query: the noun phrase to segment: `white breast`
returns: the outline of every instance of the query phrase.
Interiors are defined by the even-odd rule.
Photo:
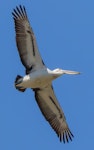
[[[23,81],[21,84],[21,86],[24,86],[26,88],[38,88],[45,87],[47,85],[49,85],[47,84],[53,80],[53,79],[52,75],[45,69],[46,70],[43,69],[41,70],[39,70],[31,73],[31,74],[24,76]]]

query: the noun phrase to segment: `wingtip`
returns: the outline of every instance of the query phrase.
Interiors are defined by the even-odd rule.
[[[61,143],[63,140],[64,145],[66,143],[70,143],[68,142],[73,140],[71,139],[75,137],[74,136],[69,129],[68,131],[64,131],[61,135],[61,132],[59,136],[58,136]]]
[[[26,9],[24,5],[21,5],[17,6],[13,9],[12,14],[14,19],[23,18],[27,18],[27,14]]]

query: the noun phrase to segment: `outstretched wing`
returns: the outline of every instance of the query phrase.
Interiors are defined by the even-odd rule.
[[[14,19],[15,25],[16,37],[16,41],[18,50],[22,63],[26,68],[26,72],[29,73],[32,69],[32,71],[38,69],[45,67],[45,66],[42,59],[41,59],[38,49],[36,42],[36,41],[32,28],[30,26],[26,11],[25,7],[20,5],[19,7],[16,7],[12,13]]]
[[[45,88],[41,89],[37,88],[39,89],[33,89],[33,90],[35,93],[35,98],[40,109],[42,113],[51,126],[57,134],[61,142],[63,139],[64,144],[65,142],[69,142],[70,139],[72,141],[73,134],[71,132],[66,122],[66,120],[63,112],[58,102],[54,93],[53,88],[51,85],[50,85]]]

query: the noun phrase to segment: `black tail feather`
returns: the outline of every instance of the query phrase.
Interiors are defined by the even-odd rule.
[[[18,84],[20,80],[20,79],[24,78],[22,76],[18,75],[17,76],[15,80],[15,84]]]
[[[20,86],[15,86],[16,89],[21,92],[25,92],[26,88],[18,87]]]
[[[17,76],[15,80],[15,88],[20,91],[23,92],[27,89],[18,85],[22,82],[23,78],[22,76],[18,75]]]

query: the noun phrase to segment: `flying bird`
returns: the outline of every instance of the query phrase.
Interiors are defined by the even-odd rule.
[[[25,68],[26,75],[23,77],[19,75],[18,74],[15,81],[15,85],[16,89],[22,92],[24,92],[27,88],[31,88],[34,92],[36,101],[41,111],[45,118],[49,123],[56,133],[60,140],[61,141],[63,140],[64,143],[69,141],[70,139],[72,142],[73,135],[69,128],[65,118],[64,113],[55,95],[54,90],[52,85],[52,81],[57,78],[64,74],[78,74],[80,73],[75,71],[63,70],[58,68],[53,70],[51,70],[48,68],[47,68],[42,59],[39,52],[36,41],[35,36],[33,32],[32,27],[30,27],[30,24],[28,19],[27,14],[25,7],[20,5],[15,8],[12,13],[15,25],[16,37],[16,42],[19,54],[21,61]]]

